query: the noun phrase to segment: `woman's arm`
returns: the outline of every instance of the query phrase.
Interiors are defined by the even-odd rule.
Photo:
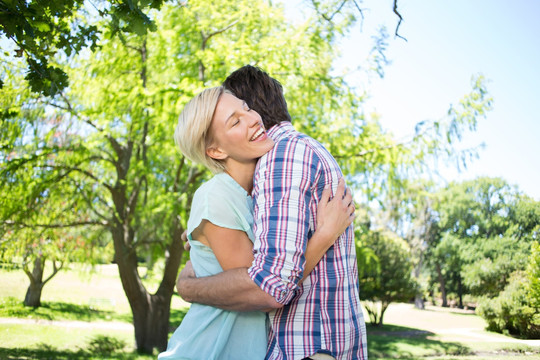
[[[262,291],[251,279],[247,273],[247,269],[253,261],[252,242],[244,231],[220,227],[208,221],[204,220],[193,233],[193,238],[210,247],[224,271],[212,276],[197,278],[189,260],[177,279],[177,289],[181,297],[188,302],[197,302],[227,310],[238,311],[252,311],[256,310],[267,311],[283,306],[276,302],[274,298]]]
[[[231,269],[242,267],[250,267],[253,260],[253,244],[245,232],[240,230],[236,230],[228,228],[220,227],[204,219],[197,229],[193,233],[193,237],[204,244],[210,247],[224,271]]]
[[[345,189],[345,182],[342,177],[339,181],[335,196],[329,201],[331,190],[329,185],[326,186],[319,201],[317,211],[317,224],[316,231],[308,242],[305,254],[306,261],[301,282],[305,280],[327,251],[354,220],[355,216],[353,211],[355,210],[351,192],[349,188]]]

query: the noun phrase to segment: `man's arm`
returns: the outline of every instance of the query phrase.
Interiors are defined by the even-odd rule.
[[[276,309],[283,306],[272,297],[260,289],[249,276],[247,272],[247,268],[239,268],[228,270],[213,276],[197,278],[195,274],[189,260],[177,279],[177,290],[181,297],[186,301],[200,303],[232,311],[250,311]]]

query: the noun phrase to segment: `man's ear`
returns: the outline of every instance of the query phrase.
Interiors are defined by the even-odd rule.
[[[225,160],[228,156],[228,154],[218,147],[212,145],[206,149],[206,153],[209,157],[214,159],[217,160]]]

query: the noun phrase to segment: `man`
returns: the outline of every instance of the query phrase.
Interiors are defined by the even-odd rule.
[[[335,160],[321,144],[309,137],[294,130],[280,84],[263,71],[253,66],[244,66],[231,74],[223,85],[261,115],[270,136],[275,142],[274,148],[261,157],[255,171],[253,192],[255,224],[254,260],[251,267],[229,270],[211,277],[196,278],[189,264],[180,275],[177,285],[179,293],[185,300],[237,311],[273,309],[270,313],[270,329],[267,359],[367,359],[367,347],[364,322],[358,294],[358,278],[353,227],[349,227],[329,250],[305,281],[301,284],[305,260],[304,254],[307,242],[315,230],[318,202],[325,184],[336,184],[343,175]]]

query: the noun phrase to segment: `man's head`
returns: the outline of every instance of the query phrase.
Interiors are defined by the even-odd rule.
[[[271,77],[265,72],[258,68],[250,65],[247,65],[240,68],[229,75],[223,84],[223,86],[248,104],[248,106],[260,114],[264,124],[267,129],[284,121],[291,121],[287,108],[287,104],[283,95],[283,90],[281,84],[275,79]]]

